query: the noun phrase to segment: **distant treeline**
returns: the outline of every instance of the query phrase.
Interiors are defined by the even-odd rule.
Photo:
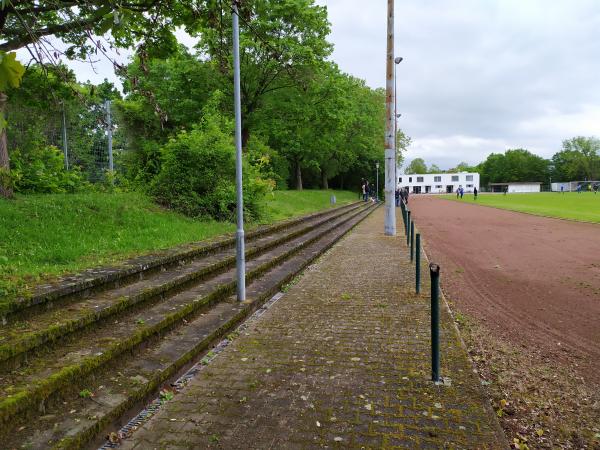
[[[481,185],[500,182],[520,182],[533,181],[547,183],[551,181],[600,181],[600,139],[593,137],[584,137],[580,136],[563,141],[562,149],[553,155],[551,159],[545,159],[524,149],[514,149],[508,150],[504,153],[492,153],[482,162],[475,166],[462,162],[450,170],[442,170],[434,164],[428,167],[422,158],[413,159],[405,169],[405,173],[443,173],[474,172],[481,173]]]

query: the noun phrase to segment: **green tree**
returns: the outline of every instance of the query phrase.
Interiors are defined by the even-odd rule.
[[[549,173],[549,161],[524,149],[507,150],[504,154],[490,154],[484,162],[480,166],[481,181],[482,185],[498,182],[533,182],[535,181],[544,182],[548,179]]]
[[[126,3],[114,1],[86,1],[21,0],[17,1],[1,1],[0,6],[0,34],[2,38],[0,45],[0,116],[4,113],[7,100],[6,89],[10,86],[17,87],[22,67],[14,59],[15,53],[7,53],[30,45],[36,50],[30,51],[31,55],[44,55],[44,60],[49,60],[55,66],[62,56],[70,59],[77,58],[83,59],[88,55],[106,54],[107,47],[136,48],[139,55],[166,55],[174,50],[176,42],[174,33],[176,28],[194,23],[202,5],[179,0],[131,0]],[[10,167],[6,134],[0,129],[0,196],[10,196]],[[45,38],[53,35],[68,45],[63,53],[49,45]],[[39,58],[38,63],[44,62]]]
[[[9,88],[15,88],[19,86],[24,72],[24,68],[16,59],[16,52],[7,53],[4,51],[0,51],[0,197],[8,198],[13,196],[13,192],[12,181],[10,175],[10,161],[8,151],[6,128],[6,120],[5,116],[8,97],[5,92]],[[0,14],[4,10],[5,6],[4,2],[1,3]]]
[[[460,162],[456,167],[452,168],[447,171],[449,173],[472,172],[476,172],[476,168],[472,166],[465,162]]]
[[[552,157],[553,169],[553,179],[558,180],[566,181],[585,180],[594,181],[600,179],[600,140],[593,137],[584,137],[580,136],[567,140],[563,141],[563,149]]]
[[[421,158],[414,158],[410,163],[405,169],[405,173],[408,174],[424,174],[428,173],[427,165],[426,165],[425,161]]]
[[[396,158],[397,156],[396,163],[399,168],[403,164],[404,160],[404,155],[408,149],[412,141],[410,137],[405,134],[403,130],[398,129],[396,135],[396,143],[397,153]]]
[[[242,141],[245,149],[250,137],[250,133],[256,122],[254,113],[260,108],[267,94],[291,87],[304,88],[313,76],[315,67],[321,65],[331,53],[333,47],[326,39],[330,31],[326,8],[315,5],[313,0],[246,0],[240,4],[240,39],[242,110],[243,118]],[[198,17],[196,31],[200,38],[198,47],[201,52],[208,55],[229,79],[233,79],[231,52],[229,50],[232,46],[231,17],[226,2],[211,0],[204,0],[207,13]],[[225,89],[230,90],[232,83],[227,83]]]

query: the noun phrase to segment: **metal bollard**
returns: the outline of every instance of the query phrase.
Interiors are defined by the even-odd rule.
[[[432,359],[432,381],[437,382],[440,380],[440,354],[439,331],[440,312],[439,309],[439,286],[440,268],[438,264],[431,263],[429,267],[431,279],[431,337]]]
[[[409,229],[411,218],[411,211],[409,210],[407,210],[407,220],[406,227],[407,245],[411,244],[410,243],[410,227]]]
[[[410,235],[411,233],[410,242],[410,261],[413,262],[414,258],[414,242],[415,238],[414,233],[415,235],[414,227],[414,223],[415,222],[411,221],[410,226]]]
[[[416,270],[415,274],[416,278],[416,294],[420,294],[421,282],[421,237],[420,233],[416,233],[416,253],[415,258]]]

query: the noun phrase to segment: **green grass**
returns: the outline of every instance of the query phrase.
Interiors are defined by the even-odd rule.
[[[234,224],[193,220],[176,213],[159,208],[149,198],[137,193],[87,193],[79,194],[18,196],[15,200],[0,200],[0,305],[27,293],[33,285],[61,274],[70,273],[189,242],[197,241],[236,230]],[[294,216],[305,214],[330,207],[329,197],[333,191],[278,191],[265,202],[266,218],[262,223],[269,223]],[[338,205],[357,200],[357,195],[349,192],[335,192],[338,199]]]
[[[480,194],[475,202],[472,194],[466,194],[462,200],[456,199],[456,195],[447,195],[441,196],[447,199],[483,205],[544,216],[600,223],[600,194],[587,192],[579,193],[553,193],[509,194],[505,195],[499,194]]]
[[[319,190],[305,190],[301,191],[276,191],[268,198],[266,202],[268,222],[277,221],[305,214],[331,207],[330,202],[330,196],[335,195],[337,200],[337,204],[332,206],[337,206],[350,203],[359,200],[357,193],[347,191]]]

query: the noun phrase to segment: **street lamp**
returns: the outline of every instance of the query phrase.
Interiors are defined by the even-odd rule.
[[[394,188],[396,188],[398,182],[397,165],[398,156],[397,141],[397,130],[398,118],[402,115],[397,112],[397,81],[396,83],[397,75],[397,66],[403,61],[403,57],[396,57],[394,60],[394,109],[395,113],[394,134],[394,148],[395,152],[394,171],[395,177]]]
[[[379,166],[380,166],[379,162],[376,162],[376,201],[379,202],[378,191],[378,180]]]

